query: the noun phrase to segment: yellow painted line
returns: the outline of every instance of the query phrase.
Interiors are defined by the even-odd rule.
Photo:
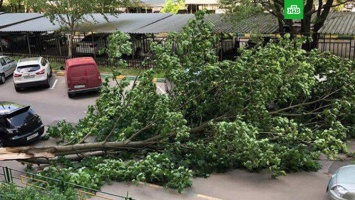
[[[116,77],[116,79],[121,80],[126,77],[124,75],[120,75]]]
[[[64,76],[65,74],[65,72],[63,71],[58,71],[56,72],[57,76]]]
[[[223,200],[219,198],[216,198],[204,195],[200,194],[197,194],[197,197],[210,200]]]

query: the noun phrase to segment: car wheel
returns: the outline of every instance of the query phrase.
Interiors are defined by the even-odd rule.
[[[48,77],[52,77],[53,74],[52,69],[51,67],[49,70],[50,71]]]
[[[15,85],[15,88],[16,92],[20,92],[21,90],[21,88]]]
[[[50,82],[49,77],[47,77],[45,86],[46,88],[50,88]]]
[[[68,92],[68,96],[69,98],[73,98],[74,96],[75,95]]]
[[[3,84],[5,81],[5,75],[4,74],[0,74],[0,84]]]

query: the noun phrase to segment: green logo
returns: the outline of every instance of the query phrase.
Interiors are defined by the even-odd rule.
[[[287,19],[303,19],[304,15],[304,4],[303,0],[284,0],[284,18]]]

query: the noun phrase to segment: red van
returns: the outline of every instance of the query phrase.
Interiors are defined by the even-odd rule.
[[[73,97],[75,94],[93,91],[99,92],[102,81],[98,67],[95,61],[92,57],[80,57],[78,58],[67,59],[65,62],[65,75],[68,88],[68,94],[69,98]]]

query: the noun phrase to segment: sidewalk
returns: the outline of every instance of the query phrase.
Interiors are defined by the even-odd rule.
[[[350,158],[340,154],[340,160],[331,161],[325,158],[320,161],[322,168],[316,172],[307,172],[291,173],[273,180],[267,171],[263,171],[259,173],[251,173],[244,170],[235,170],[221,174],[213,174],[208,178],[194,178],[192,187],[185,190],[180,194],[175,190],[165,188],[150,184],[141,184],[135,185],[131,183],[123,182],[125,183],[114,182],[110,185],[106,184],[101,191],[112,193],[124,194],[128,193],[132,198],[142,200],[220,200],[242,200],[246,199],[255,200],[298,200],[302,199],[307,200],[326,200],[326,195],[325,191],[329,180],[331,176],[339,167],[354,163],[355,158]],[[348,142],[349,152],[355,152],[355,139]]]

